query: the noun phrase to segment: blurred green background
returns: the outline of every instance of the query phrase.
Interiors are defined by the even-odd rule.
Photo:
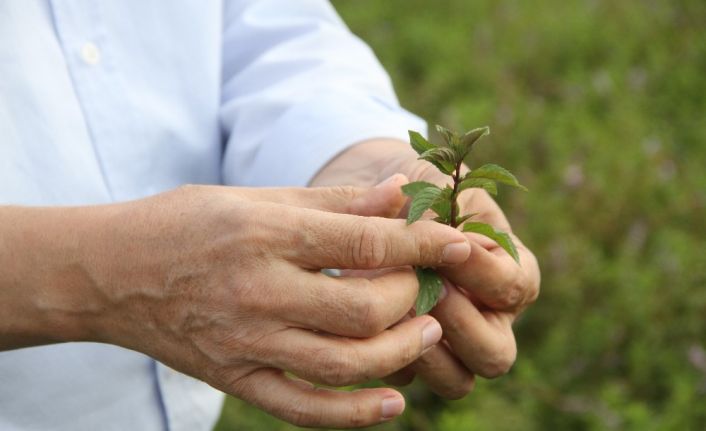
[[[391,75],[403,105],[430,121],[461,129],[489,124],[493,134],[475,150],[476,161],[494,161],[515,172],[531,190],[529,194],[502,189],[500,199],[516,231],[538,255],[544,277],[538,302],[515,323],[520,357],[509,375],[492,381],[479,381],[473,393],[461,401],[443,402],[416,383],[405,390],[408,408],[402,418],[374,429],[390,430],[706,430],[706,2],[702,0],[550,0],[539,2],[512,0],[336,0],[334,4],[352,29],[372,46]],[[217,430],[288,430],[297,429],[229,398]]]

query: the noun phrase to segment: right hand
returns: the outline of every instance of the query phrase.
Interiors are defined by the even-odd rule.
[[[419,286],[409,265],[435,266],[464,262],[471,251],[465,236],[454,229],[428,220],[406,226],[404,220],[360,216],[395,216],[405,202],[399,188],[407,179],[398,174],[375,188],[340,187],[301,189],[268,189],[189,186],[142,200],[86,210],[101,212],[84,242],[92,266],[79,275],[90,281],[92,295],[77,305],[93,318],[90,339],[137,350],[290,422],[304,426],[347,427],[371,425],[392,418],[404,410],[404,398],[393,389],[379,388],[345,392],[315,388],[310,382],[333,386],[349,385],[388,375],[411,363],[441,338],[441,326],[430,316],[420,316],[395,325],[413,307]],[[401,266],[371,279],[348,277],[333,278],[320,273],[321,268],[366,269]],[[287,377],[285,370],[305,380]]]

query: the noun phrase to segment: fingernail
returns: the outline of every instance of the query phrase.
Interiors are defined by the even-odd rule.
[[[394,174],[376,185],[375,188],[381,188],[390,183],[396,180],[397,174]]]
[[[444,279],[443,278],[443,282],[442,289],[439,296],[438,303],[439,303],[448,295],[448,291],[450,282],[448,280]]]
[[[471,251],[470,244],[466,241],[462,242],[457,242],[446,245],[443,252],[442,257],[442,261],[445,263],[460,263],[465,262],[468,258]]]
[[[390,396],[382,400],[382,420],[388,420],[395,417],[399,415],[403,412],[405,405],[404,399],[399,396]]]
[[[441,339],[442,333],[442,329],[439,323],[435,320],[433,320],[424,327],[422,331],[422,336],[423,350],[427,350]]]

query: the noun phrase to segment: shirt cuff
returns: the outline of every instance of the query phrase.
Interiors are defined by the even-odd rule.
[[[408,141],[408,130],[414,130],[426,135],[427,125],[423,120],[398,106],[392,106],[386,102],[367,95],[338,93],[323,95],[293,106],[273,125],[249,163],[236,160],[233,153],[226,152],[223,163],[224,182],[229,185],[252,186],[306,186],[321,168],[336,156],[355,143],[375,138],[388,138]]]

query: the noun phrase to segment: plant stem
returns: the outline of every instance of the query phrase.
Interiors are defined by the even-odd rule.
[[[457,200],[458,190],[460,182],[460,175],[461,171],[462,161],[456,164],[456,168],[453,175],[453,190],[451,198],[451,215],[450,226],[456,228],[458,225],[457,221],[458,213],[458,209]]]

